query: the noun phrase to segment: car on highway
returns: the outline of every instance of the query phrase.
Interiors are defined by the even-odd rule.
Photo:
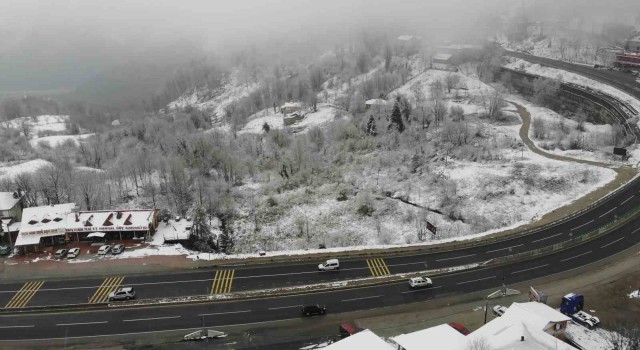
[[[409,283],[410,287],[415,289],[418,288],[423,288],[430,287],[434,284],[433,283],[431,279],[427,277],[414,277],[409,280]]]
[[[80,253],[80,248],[76,248],[78,247],[74,248],[73,248],[68,251],[67,256],[68,259],[76,258]]]
[[[125,250],[125,246],[122,244],[118,244],[114,246],[111,252],[112,255],[116,255],[120,254]]]
[[[325,262],[318,265],[318,270],[321,271],[326,271],[339,270],[340,268],[339,260],[337,259],[330,259],[326,261]]]
[[[302,310],[302,315],[305,316],[322,315],[326,314],[326,310],[325,306],[321,306],[317,304],[313,305],[308,305],[303,307]]]
[[[495,305],[494,307],[493,305],[492,311],[495,316],[501,316],[505,314],[508,308],[504,306],[500,305]]]
[[[11,247],[3,245],[1,245],[0,248],[0,255],[6,255],[10,254],[11,250]]]
[[[130,300],[135,298],[135,292],[132,287],[123,287],[109,294],[109,301]]]
[[[99,255],[105,255],[109,253],[111,249],[111,246],[109,245],[104,245],[100,247],[97,253]]]
[[[60,249],[55,252],[55,258],[57,259],[61,259],[65,257],[68,251],[67,249]]]

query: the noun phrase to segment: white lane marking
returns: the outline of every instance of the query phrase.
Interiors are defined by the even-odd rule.
[[[523,246],[525,244],[520,244],[516,245],[508,247],[497,249],[485,252],[488,253],[494,252],[498,251],[505,250],[512,248],[519,247],[519,246]]]
[[[606,215],[610,213],[614,210],[617,209],[617,206],[615,207],[603,214],[598,217],[601,218]]]
[[[511,272],[511,274],[515,274],[524,272],[537,269],[548,266],[548,264],[544,264],[539,266],[526,269],[517,271]]]
[[[619,204],[622,205],[624,204],[635,196],[636,195],[633,195],[631,196],[627,199],[624,201]]]
[[[492,276],[490,277],[482,278],[468,281],[462,282],[457,283],[458,285],[463,284],[471,283],[479,281],[491,279],[496,278],[496,276]]]
[[[33,328],[36,326],[34,325],[17,325],[15,326],[0,326],[0,329],[20,328]]]
[[[148,318],[134,319],[123,320],[123,322],[133,322],[142,321],[157,320],[170,319],[181,318],[181,316],[169,316],[165,317]]]
[[[620,241],[626,237],[622,237],[618,239],[602,246],[601,248],[604,248],[613,244],[619,241]]]
[[[202,326],[197,328],[185,328],[179,329],[159,330],[153,331],[131,332],[127,333],[105,334],[82,336],[57,337],[49,338],[40,338],[18,339],[14,339],[2,340],[5,341],[26,342],[59,340],[68,339],[80,339],[102,337],[108,337],[134,335],[147,334],[160,333],[164,333],[170,331],[177,331],[184,332],[188,331],[201,330]],[[298,318],[291,318],[278,320],[268,321],[262,321],[246,323],[230,324],[223,325],[224,327],[241,326],[261,324],[277,322],[300,320],[299,316]]]
[[[382,295],[377,295],[375,296],[363,297],[359,298],[347,299],[341,301],[344,302],[360,300],[370,299],[382,297]]]
[[[295,308],[299,308],[303,306],[301,305],[291,305],[293,306],[288,306],[278,307],[268,308],[268,310],[276,310],[280,309]]]
[[[532,241],[532,243],[533,243],[549,239],[563,234],[564,233],[559,233],[557,234],[543,238],[536,240]]]
[[[202,314],[198,314],[198,316],[204,316],[221,315],[227,314],[244,313],[250,312],[253,310],[242,310],[240,311],[232,311],[228,312],[212,313]]]
[[[467,255],[455,257],[450,258],[438,259],[435,261],[444,261],[458,259],[468,257],[474,256],[477,254],[469,254],[471,255]]]
[[[403,294],[418,292],[430,290],[441,288],[443,287],[441,286],[436,286],[434,287],[423,288],[419,289],[413,290],[401,292]]]
[[[640,230],[640,227],[631,232],[634,233],[637,231]]]
[[[593,251],[590,251],[583,253],[576,256],[573,256],[573,257],[562,260],[560,261],[562,262],[574,259],[581,256],[591,253]]]
[[[571,231],[575,230],[589,224],[593,222],[595,220],[592,220],[588,222],[577,227],[571,229]]]
[[[107,321],[97,321],[95,322],[74,323],[69,323],[55,324],[58,326],[65,326],[82,325],[101,324],[105,324],[109,322]]]

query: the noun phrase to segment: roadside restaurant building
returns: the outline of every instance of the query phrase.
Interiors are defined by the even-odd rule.
[[[66,229],[67,215],[76,209],[75,203],[67,203],[55,205],[24,208],[22,215],[22,223],[14,246],[20,248],[21,253],[34,252],[41,252],[44,247],[60,244],[63,244],[69,240],[66,234]]]
[[[86,240],[93,238],[103,238],[107,240],[140,239],[144,239],[151,236],[157,226],[157,210],[153,209],[131,209],[129,210],[118,210],[88,211],[76,212],[69,214],[66,227],[66,233],[73,239],[77,241]]]
[[[70,242],[91,241],[98,239],[103,240],[144,239],[151,236],[157,226],[157,209],[149,209],[109,210],[95,211],[78,211],[75,203],[26,208],[23,213],[23,221],[15,245],[24,254],[30,252],[41,252],[45,247],[55,245],[63,245]]]

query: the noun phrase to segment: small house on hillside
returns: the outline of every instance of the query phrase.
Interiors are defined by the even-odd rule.
[[[432,57],[432,68],[435,69],[444,70],[448,70],[451,68],[452,64],[452,54],[438,53]]]
[[[384,110],[389,104],[386,100],[382,99],[371,99],[366,101],[365,102],[365,108],[367,111],[371,111],[379,113],[380,112]]]
[[[629,52],[640,53],[640,33],[637,33],[637,34],[633,36],[628,39],[625,45],[625,51]]]
[[[287,114],[295,112],[298,112],[302,110],[302,103],[300,102],[288,102],[281,106],[281,111],[283,114]]]
[[[22,213],[24,205],[24,194],[20,190],[13,192],[0,192],[0,219],[5,218],[5,219],[10,218],[16,221],[21,221]]]

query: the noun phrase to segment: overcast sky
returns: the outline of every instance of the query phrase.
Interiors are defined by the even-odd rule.
[[[449,34],[471,29],[484,16],[504,11],[506,6],[532,9],[536,7],[548,9],[552,6],[560,6],[564,15],[570,18],[581,12],[589,15],[640,14],[637,0],[553,0],[523,1],[491,0],[250,0],[4,0],[0,0],[0,71],[5,81],[0,83],[0,90],[7,89],[9,85],[21,89],[38,80],[43,87],[57,85],[45,83],[67,79],[71,85],[78,79],[70,79],[73,74],[83,76],[113,64],[118,64],[155,52],[158,60],[165,59],[179,47],[190,47],[216,53],[231,51],[246,45],[265,45],[272,42],[282,45],[290,41],[338,40],[359,34],[364,27],[388,30],[393,34],[403,30],[420,33]]]

